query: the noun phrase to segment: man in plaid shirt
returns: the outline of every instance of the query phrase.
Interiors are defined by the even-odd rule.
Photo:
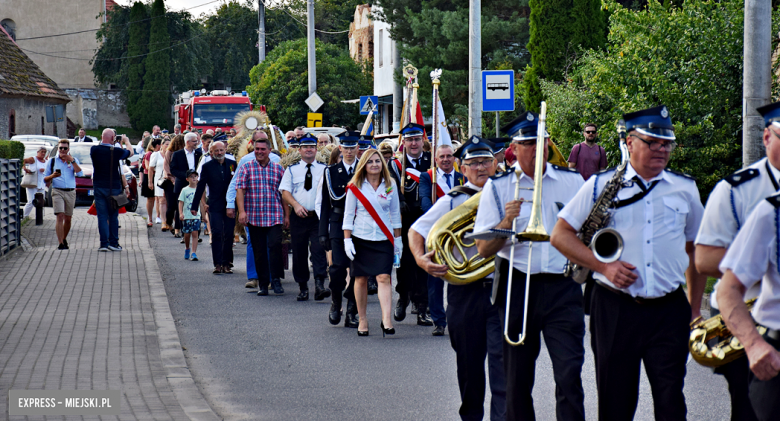
[[[247,226],[257,268],[259,295],[268,295],[268,287],[270,282],[276,294],[284,294],[280,278],[275,277],[271,280],[271,274],[263,268],[269,268],[269,262],[267,250],[269,232],[273,230],[280,230],[284,219],[280,193],[278,189],[284,173],[283,166],[270,161],[271,143],[269,138],[254,140],[255,159],[240,167],[236,175],[236,206],[238,210],[239,222]],[[273,265],[277,266],[270,271],[275,274],[284,272],[280,270],[284,262],[279,259],[274,259]]]

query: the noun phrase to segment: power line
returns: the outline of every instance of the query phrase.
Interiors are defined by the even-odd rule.
[[[202,36],[198,35],[180,43],[176,44],[147,53],[139,55],[124,57],[103,59],[97,58],[88,58],[90,59],[59,56],[52,55],[44,53],[21,48],[23,50],[30,53],[56,58],[83,61],[89,61],[93,60],[98,61],[112,61],[128,59],[133,58],[143,57],[162,51],[170,49],[189,42]]]
[[[308,25],[302,22],[283,7],[279,7],[278,9],[283,11],[286,13],[293,19],[297,22],[305,27]],[[349,31],[350,30],[338,31],[325,31],[314,28],[316,29],[313,29],[317,32],[328,34],[335,34],[348,33]],[[267,9],[276,10],[273,8],[271,8],[266,5]],[[263,1],[264,6],[265,5],[265,1]]]

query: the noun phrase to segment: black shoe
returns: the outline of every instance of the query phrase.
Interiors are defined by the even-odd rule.
[[[368,330],[364,331],[357,330],[357,335],[362,337],[366,337],[369,336],[369,332]]]
[[[331,296],[331,291],[324,287],[324,279],[315,279],[315,290],[314,301],[320,301],[326,298]]]
[[[69,249],[68,246],[63,243],[60,243],[58,247],[58,250],[65,250]]]
[[[398,321],[402,321],[405,319],[406,315],[406,308],[408,305],[408,301],[402,298],[398,300],[396,307],[394,311],[394,320]]]
[[[393,328],[385,328],[383,324],[383,322],[381,322],[380,325],[380,327],[383,333],[383,337],[385,337],[385,335],[394,335],[395,333],[395,329]]]
[[[368,278],[367,294],[370,295],[376,295],[378,291],[378,286],[375,276],[374,278],[373,276]]]
[[[422,311],[418,313],[417,318],[417,324],[423,326],[432,326],[434,325],[433,321],[428,315],[426,311]]]
[[[344,327],[351,328],[357,328],[359,324],[359,318],[357,312],[357,307],[355,301],[348,300],[346,312],[345,319]]]
[[[332,304],[329,313],[328,317],[330,324],[334,325],[338,325],[340,323],[342,314],[341,305],[341,297],[339,293],[333,296]]]
[[[63,239],[63,240],[62,244],[67,248],[65,249],[69,249],[69,245],[67,241],[67,239]]]
[[[284,289],[281,285],[281,280],[277,278],[277,279],[272,280],[272,282],[271,282],[273,290],[276,295],[280,295],[284,293]]]
[[[419,314],[418,304],[413,302],[412,304],[410,313],[413,314]]]
[[[445,327],[443,326],[436,326],[432,332],[432,336],[444,336],[445,332]]]
[[[268,296],[269,294],[268,284],[263,286],[260,286],[258,291],[257,294],[259,296]]]
[[[301,290],[297,297],[297,301],[307,301],[309,298],[309,293],[308,289],[306,290]]]

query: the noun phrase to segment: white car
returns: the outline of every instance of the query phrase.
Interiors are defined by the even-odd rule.
[[[56,147],[61,139],[55,136],[43,135],[14,135],[10,140],[14,141],[18,141],[26,143],[29,142],[36,142],[38,143],[42,142],[49,143],[52,147]]]

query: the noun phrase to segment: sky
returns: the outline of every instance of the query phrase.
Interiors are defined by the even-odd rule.
[[[221,4],[224,4],[227,0],[165,0],[165,4],[167,9],[176,11],[186,9],[195,17],[200,17],[201,13],[209,14],[213,14]],[[116,0],[116,3],[123,5],[131,5],[135,0]]]

